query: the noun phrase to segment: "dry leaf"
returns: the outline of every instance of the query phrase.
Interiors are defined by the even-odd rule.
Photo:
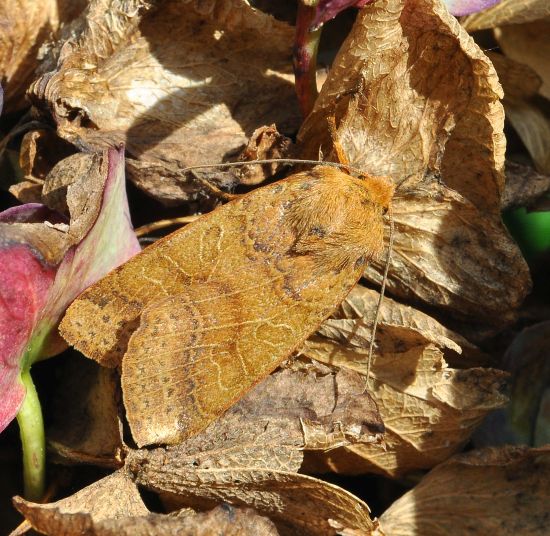
[[[255,160],[288,158],[292,156],[292,140],[278,132],[275,125],[261,127],[254,131],[245,148],[241,153],[239,159],[244,161]],[[250,185],[258,184],[273,176],[282,169],[283,164],[277,163],[269,163],[271,164],[255,165],[240,168],[238,171],[240,183]]]
[[[281,363],[308,337],[345,297],[363,271],[365,264],[382,250],[383,212],[390,202],[394,190],[387,179],[368,177],[361,181],[333,168],[319,166],[308,172],[299,173],[233,201],[147,248],[136,258],[84,292],[68,310],[60,328],[62,335],[82,352],[104,365],[115,366],[122,360],[122,387],[127,416],[136,444],[175,443],[198,433]]]
[[[506,374],[493,369],[480,369],[456,370],[449,368],[443,356],[442,349],[460,351],[457,341],[466,347],[470,345],[426,315],[395,304],[384,305],[381,311],[380,328],[376,340],[377,355],[372,368],[373,385],[369,388],[376,401],[386,429],[384,438],[385,446],[374,444],[360,444],[332,451],[321,457],[306,459],[307,467],[318,470],[327,469],[348,473],[375,472],[395,476],[420,468],[431,468],[459,449],[470,437],[475,427],[490,410],[503,406],[508,400],[503,394]],[[334,366],[366,373],[370,339],[371,303],[376,300],[373,292],[356,288],[337,313],[337,317],[326,321],[317,334],[306,342],[302,351],[307,356]]]
[[[65,158],[75,153],[75,148],[57,136],[52,130],[39,129],[27,132],[23,137],[19,154],[19,164],[27,179],[44,180],[48,174],[56,164]]]
[[[48,40],[53,38],[60,25],[76,17],[84,9],[87,0],[46,0],[39,2],[32,0],[3,0],[0,4],[0,76],[5,92],[5,102],[7,111],[15,111],[27,105],[24,98],[25,91],[30,83],[41,58],[41,46]]]
[[[550,121],[542,111],[537,107],[525,102],[521,103],[520,102],[506,105],[506,116],[525,145],[531,156],[535,165],[536,169],[542,173],[550,174]]]
[[[508,101],[527,100],[536,96],[541,88],[542,80],[540,76],[530,67],[524,63],[512,59],[500,53],[489,51],[486,53],[494,66],[504,90],[504,102]]]
[[[488,10],[465,17],[462,21],[464,27],[471,32],[503,25],[524,23],[533,21],[550,16],[550,6],[547,0],[500,0],[500,2]]]
[[[428,315],[417,310],[386,297],[381,304],[378,321],[377,336],[377,349],[379,353],[396,352],[422,344],[433,343],[444,351],[451,351],[457,354],[462,354],[463,350],[469,353],[477,353],[476,348],[463,337],[444,326]],[[317,334],[352,346],[369,347],[374,317],[379,298],[379,293],[357,284],[328,320],[324,322]]]
[[[458,193],[435,181],[421,186],[415,191],[395,196],[392,208],[395,230],[394,244],[388,280],[388,288],[392,295],[405,300],[419,300],[445,310],[457,318],[471,322],[502,324],[513,319],[515,312],[530,289],[528,268],[518,248],[505,229],[500,219],[481,210]],[[379,285],[382,279],[383,265],[382,261],[375,261],[366,269],[366,276]]]
[[[499,449],[486,449],[456,456],[432,470],[418,485],[390,506],[380,519],[381,532],[387,536],[467,536],[484,536],[491,534],[502,536],[528,535],[537,536],[548,533],[548,505],[550,501],[550,448],[546,446],[539,449],[530,449],[523,447],[510,447]]]
[[[294,132],[298,118],[291,73],[292,27],[250,7],[244,0],[224,0],[199,4],[178,1],[164,2],[155,10],[146,11],[146,2],[134,0],[93,0],[87,18],[87,27],[77,41],[65,44],[58,70],[33,84],[33,98],[43,106],[48,105],[57,124],[59,136],[79,145],[95,146],[124,141],[129,155],[129,176],[140,187],[156,198],[169,202],[186,200],[201,188],[198,182],[185,182],[185,178],[173,176],[171,165],[185,166],[222,161],[240,150],[254,130],[263,125],[275,123],[281,132]],[[152,183],[144,181],[143,173],[151,177]]]
[[[37,504],[26,501],[19,497],[14,498],[14,504],[37,531],[57,536],[82,534],[92,530],[94,524],[109,519],[117,519],[132,516],[147,515],[149,512],[142,500],[137,487],[124,471],[119,471],[81,490],[70,497],[48,504]]]
[[[118,377],[115,371],[103,368],[80,356],[73,356],[57,374],[56,389],[53,397],[50,421],[46,434],[49,449],[61,457],[63,463],[84,463],[110,467],[119,467],[121,463],[122,441],[122,424],[118,414]]]
[[[96,536],[163,536],[170,535],[193,536],[210,536],[214,534],[222,534],[226,536],[275,536],[279,534],[271,520],[257,515],[252,509],[237,509],[225,504],[205,513],[194,513],[188,509],[177,515],[150,514],[95,520],[87,511],[70,513],[64,512],[58,508],[42,511],[42,505],[24,502],[20,498],[16,504],[27,517],[33,520],[33,526],[45,534],[53,536],[80,536],[84,534],[92,534]]]
[[[323,536],[332,535],[345,528],[360,529],[368,536],[374,527],[367,505],[346,491],[336,486],[308,476],[281,471],[254,469],[197,468],[193,470],[179,466],[176,460],[171,460],[159,449],[151,451],[142,450],[129,452],[127,464],[137,483],[153,491],[175,494],[190,505],[208,507],[217,502],[223,501],[238,506],[249,506],[273,520],[277,526],[287,527],[287,534]]]
[[[305,155],[316,158],[320,148],[325,156],[331,154],[333,142],[328,136],[327,121],[331,116],[336,118],[338,138],[352,164],[374,175],[389,175],[397,184],[406,178],[410,184],[422,179],[427,172],[437,172],[442,167],[444,181],[479,207],[495,213],[503,183],[504,139],[502,132],[503,114],[499,99],[502,93],[491,63],[439,1],[425,0],[383,0],[361,11],[351,32],[342,46],[311,114],[306,120],[299,133]],[[451,136],[450,145],[443,156],[443,149]]]

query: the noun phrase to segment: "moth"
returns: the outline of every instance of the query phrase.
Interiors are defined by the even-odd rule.
[[[120,367],[123,398],[132,435],[139,446],[179,442],[201,431],[273,370],[311,335],[342,301],[361,276],[367,263],[383,251],[384,215],[389,208],[395,188],[388,178],[365,176],[357,178],[337,168],[320,165],[254,191],[228,203],[157,242],[83,292],[69,308],[60,326],[61,335],[81,352],[105,366]]]

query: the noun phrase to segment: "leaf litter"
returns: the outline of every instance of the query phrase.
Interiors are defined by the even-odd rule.
[[[536,200],[548,190],[546,179],[522,163],[510,168],[518,177],[515,189],[505,185],[503,111],[522,137],[540,172],[545,172],[546,149],[532,137],[543,132],[528,118],[541,117],[545,58],[504,43],[504,36],[547,15],[537,1],[521,2],[522,10],[505,0],[457,22],[438,1],[379,0],[362,8],[338,53],[311,114],[300,123],[292,75],[293,28],[238,0],[203,2],[93,1],[58,42],[54,33],[42,59],[49,72],[9,86],[10,101],[21,103],[25,88],[40,119],[56,131],[30,131],[20,149],[27,180],[11,188],[18,197],[44,202],[58,213],[72,216],[44,225],[45,215],[33,206],[8,213],[10,243],[22,243],[33,259],[56,266],[70,245],[79,243],[96,216],[94,199],[104,191],[89,178],[69,196],[72,175],[87,176],[98,151],[125,141],[128,178],[148,195],[166,204],[191,203],[214,194],[208,183],[223,190],[249,188],[280,176],[282,168],[273,164],[225,172],[214,170],[192,177],[181,172],[188,165],[286,156],[345,161],[371,175],[389,177],[397,187],[391,206],[395,225],[395,244],[388,279],[389,297],[382,304],[368,391],[365,374],[378,291],[358,285],[303,345],[299,336],[289,341],[288,360],[241,398],[232,396],[221,403],[227,410],[201,431],[144,449],[131,442],[141,409],[119,393],[118,374],[132,371],[123,344],[115,354],[97,361],[115,370],[71,364],[56,395],[58,407],[75,406],[49,430],[49,446],[57,462],[97,465],[120,469],[70,497],[45,506],[15,498],[15,505],[35,528],[46,534],[78,534],[85,530],[100,534],[207,534],[215,530],[230,534],[428,534],[494,531],[499,516],[506,515],[508,529],[533,533],[541,528],[545,450],[503,447],[457,455],[484,418],[507,403],[509,378],[492,347],[492,337],[514,325],[531,285],[527,265],[500,220],[500,206]],[[376,474],[393,479],[431,469],[427,476],[399,500],[373,515],[365,502],[342,487],[308,475],[317,473]],[[505,56],[486,55],[465,31],[493,27]],[[136,484],[158,495],[164,506],[162,514],[150,511],[139,496]],[[365,286],[380,285],[384,262],[374,260],[364,273]],[[147,424],[154,427],[166,409],[165,401],[153,396]],[[145,293],[140,289],[128,304],[138,328]],[[93,338],[117,345],[121,334],[100,326]],[[215,285],[203,282],[190,303],[218,292]],[[146,278],[165,277],[159,263],[145,263]],[[531,499],[511,507],[510,497],[520,497],[530,489]],[[41,157],[46,142],[58,164]],[[467,13],[466,3],[450,6],[455,14]],[[544,418],[537,419],[537,437],[544,437]],[[487,489],[492,490],[489,503],[478,500]],[[175,280],[168,283],[171,293],[182,291]],[[159,336],[148,331],[140,346]],[[124,429],[124,415],[130,419],[132,434]],[[320,6],[339,13],[343,6]],[[85,152],[68,156],[67,147]],[[166,311],[177,301],[167,296]],[[33,274],[39,289],[48,286]]]

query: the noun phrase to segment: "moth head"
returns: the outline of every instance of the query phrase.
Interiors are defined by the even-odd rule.
[[[392,180],[388,177],[373,176],[366,174],[362,174],[359,178],[368,184],[368,189],[371,200],[375,205],[379,205],[381,207],[384,214],[389,210],[395,191],[395,186]]]

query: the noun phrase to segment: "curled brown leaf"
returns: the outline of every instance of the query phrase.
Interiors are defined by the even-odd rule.
[[[188,5],[178,1],[165,2],[157,10],[147,10],[147,3],[127,0],[94,0],[91,4],[84,31],[76,41],[66,45],[56,72],[37,81],[32,88],[32,99],[49,109],[57,124],[60,136],[78,145],[95,146],[125,141],[129,157],[129,176],[141,188],[166,203],[187,200],[201,188],[200,184],[173,174],[173,167],[220,162],[239,151],[256,128],[274,122],[283,133],[295,129],[297,118],[290,65],[292,30],[289,26],[255,10],[242,0],[232,0]]]
[[[524,447],[506,447],[499,449],[486,449],[456,456],[432,470],[418,485],[395,502],[380,518],[381,533],[391,536],[442,536],[448,534],[482,536],[489,534],[510,535],[540,535],[547,531],[548,504],[550,500],[550,489],[547,484],[550,477],[550,448],[529,449]]]

